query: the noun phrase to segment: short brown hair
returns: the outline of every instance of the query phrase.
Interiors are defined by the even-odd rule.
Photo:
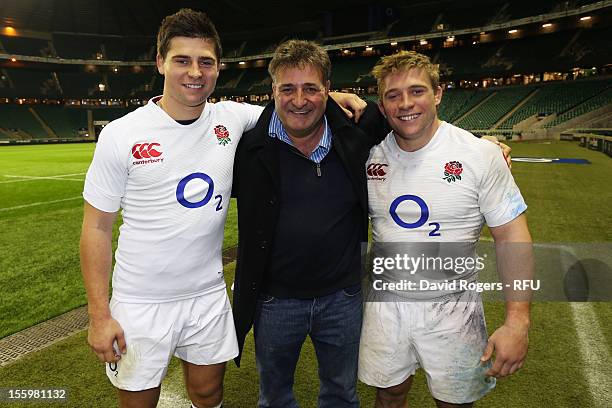
[[[164,60],[169,49],[172,38],[177,37],[199,38],[211,41],[214,45],[217,59],[219,61],[221,57],[222,51],[220,39],[217,31],[213,23],[205,13],[186,8],[183,8],[174,14],[165,17],[162,22],[157,35],[157,52]]]
[[[326,51],[319,45],[312,41],[298,40],[289,40],[280,44],[275,51],[273,57],[268,66],[268,71],[274,83],[276,74],[280,69],[297,67],[302,68],[308,65],[312,66],[320,72],[324,84],[331,78],[331,61]]]
[[[400,71],[409,70],[413,68],[423,69],[429,77],[434,93],[439,84],[439,69],[438,65],[431,62],[430,58],[423,54],[418,53],[414,51],[401,51],[392,55],[382,57],[372,70],[372,74],[377,81],[379,96],[382,96],[384,79],[391,74]]]

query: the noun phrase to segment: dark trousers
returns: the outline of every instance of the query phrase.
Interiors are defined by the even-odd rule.
[[[282,299],[262,294],[257,303],[254,326],[256,358],[260,381],[260,392],[258,406],[264,408],[294,408],[298,406],[293,393],[294,373],[301,349],[307,335],[311,337],[318,360],[320,387],[318,407],[326,408],[360,407],[356,391],[359,344],[362,320],[362,298],[360,288],[356,287],[338,291],[329,295],[312,299]]]

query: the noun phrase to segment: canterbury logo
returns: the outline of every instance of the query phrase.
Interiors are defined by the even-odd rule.
[[[135,159],[142,159],[155,158],[161,156],[162,152],[156,150],[157,147],[161,147],[159,143],[142,143],[140,144],[135,144],[132,148],[132,154]]]
[[[386,175],[386,173],[384,169],[384,167],[388,167],[388,164],[374,163],[372,163],[368,165],[367,170],[367,175],[375,177],[381,177]]]

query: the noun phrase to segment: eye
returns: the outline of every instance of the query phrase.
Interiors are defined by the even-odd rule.
[[[399,93],[395,92],[391,92],[387,94],[386,93],[385,98],[388,100],[394,100],[398,98],[399,97]]]
[[[306,93],[310,95],[314,95],[318,93],[319,92],[319,88],[315,87],[306,87],[304,91]]]
[[[214,67],[215,65],[214,61],[209,59],[207,60],[202,60],[200,61],[200,65],[208,68],[210,67]]]
[[[176,59],[174,60],[176,64],[180,65],[184,65],[188,64],[189,61],[186,59]]]
[[[421,94],[425,93],[425,89],[419,88],[412,90],[413,95],[423,95]]]
[[[285,87],[279,89],[279,92],[284,95],[290,95],[294,92],[293,88]]]

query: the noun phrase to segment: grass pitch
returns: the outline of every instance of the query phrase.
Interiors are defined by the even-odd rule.
[[[82,181],[93,152],[94,144],[0,147],[0,280],[2,292],[0,306],[0,338],[85,304],[85,296],[78,265],[78,242],[82,213]],[[576,307],[569,302],[534,303],[529,357],[525,366],[518,374],[498,382],[497,388],[477,405],[484,407],[611,407],[612,304],[608,303],[589,303],[588,319],[576,319]],[[528,218],[535,242],[612,242],[611,191],[608,184],[612,171],[612,159],[600,153],[581,148],[570,142],[513,143],[513,156],[566,157],[585,158],[591,161],[591,165],[519,163],[513,164],[513,174],[529,206]],[[60,387],[69,389],[69,402],[52,405],[76,407],[104,407],[116,405],[115,393],[105,376],[102,364],[97,361],[86,345],[86,333],[81,333],[0,369],[0,387]],[[249,335],[241,369],[229,363],[225,386],[225,406],[241,408],[256,405],[258,384],[254,358],[253,339]],[[318,388],[316,361],[311,344],[306,342],[296,374],[296,395],[302,407],[315,407]],[[173,361],[164,384],[160,407],[187,406],[178,361]],[[411,407],[433,407],[422,372],[417,377],[409,398]],[[503,321],[503,304],[490,303],[486,306],[489,331],[493,330]],[[236,219],[234,205],[228,216],[225,246],[236,244]],[[373,406],[374,391],[360,383],[359,392],[363,407]],[[226,266],[226,280],[233,281],[233,264]],[[12,403],[5,406],[16,407],[22,404]]]

